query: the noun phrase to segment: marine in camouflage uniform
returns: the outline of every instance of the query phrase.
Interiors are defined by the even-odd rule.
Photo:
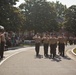
[[[36,56],[39,56],[39,52],[40,48],[41,38],[38,32],[33,38],[35,41],[35,46]]]
[[[49,40],[49,35],[48,34],[44,34],[44,36],[42,37],[44,49],[44,56],[47,57],[48,57],[48,52]]]
[[[52,56],[54,58],[56,55],[57,41],[57,39],[54,33],[51,37],[50,35],[50,42],[49,40],[50,48],[50,56]]]
[[[66,37],[62,35],[58,37],[58,42],[59,40],[58,46],[59,54],[64,57],[65,50],[66,38]]]

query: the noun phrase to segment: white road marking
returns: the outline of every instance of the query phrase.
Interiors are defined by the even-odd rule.
[[[35,48],[33,47],[27,47],[29,48],[24,48],[18,49],[11,55],[3,59],[0,63],[1,66],[6,60],[15,55],[21,52],[29,50],[32,48]]]

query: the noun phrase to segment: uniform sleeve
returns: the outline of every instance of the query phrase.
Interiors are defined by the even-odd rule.
[[[2,33],[1,40],[1,41],[6,42],[5,37],[4,33],[3,35]]]

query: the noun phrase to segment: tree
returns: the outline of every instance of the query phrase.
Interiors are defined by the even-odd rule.
[[[6,28],[4,29],[8,31],[10,30],[15,31],[21,30],[20,29],[24,23],[25,19],[23,15],[21,13],[18,8],[12,6],[17,3],[15,2],[19,0],[0,0],[0,25],[2,25]]]
[[[64,5],[58,1],[57,0],[55,4],[53,1],[50,5],[54,7],[55,9],[56,15],[57,15],[56,20],[58,23],[60,29],[63,25],[63,23],[65,19],[64,15],[66,15],[64,13],[67,8],[66,5]]]
[[[19,7],[21,8],[22,11],[23,9],[22,13],[23,11],[26,17],[26,27],[25,25],[26,29],[30,30],[41,31],[39,32],[46,31],[53,31],[58,29],[58,22],[57,24],[55,17],[56,19],[56,13],[54,7],[49,4],[50,3],[45,1],[47,0],[31,0],[33,1],[29,0],[25,0],[25,3],[20,5]]]
[[[67,30],[72,33],[76,35],[76,5],[73,5],[67,9],[65,13],[65,21],[64,26],[65,24],[66,30]]]

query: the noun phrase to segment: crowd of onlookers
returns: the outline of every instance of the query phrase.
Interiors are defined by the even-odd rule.
[[[7,47],[11,47],[19,45],[21,41],[20,42],[20,37],[15,33],[11,31],[9,32],[5,32],[5,36],[6,44]]]
[[[19,46],[19,45],[24,43],[26,39],[27,40],[34,40],[31,38],[35,35],[33,31],[27,31],[24,33],[21,32],[19,33],[11,31],[7,32],[5,32],[5,38],[6,42],[5,46],[8,47],[12,47]]]

